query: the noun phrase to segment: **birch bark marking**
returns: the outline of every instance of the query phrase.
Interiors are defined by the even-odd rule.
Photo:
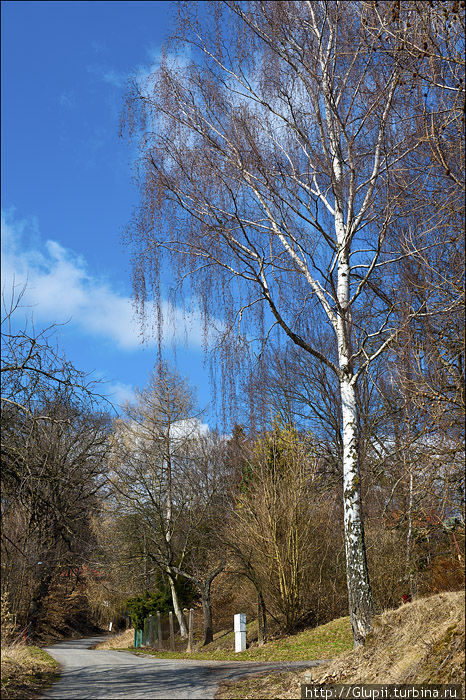
[[[341,209],[337,205],[335,220],[336,233],[339,244],[337,296],[339,308],[337,324],[337,335],[340,377],[340,387],[342,406],[343,474],[343,494],[345,546],[349,611],[355,646],[363,645],[365,638],[372,630],[373,601],[367,565],[361,499],[359,453],[359,417],[354,375],[351,357],[350,312],[349,302],[350,296],[350,274],[348,250],[348,242]]]
[[[341,382],[342,411],[343,427],[343,490],[345,545],[348,595],[350,618],[355,646],[363,644],[365,638],[372,630],[373,602],[366,560],[363,522],[361,512],[361,496],[358,451],[359,438],[358,415],[355,387],[353,383],[343,376]]]

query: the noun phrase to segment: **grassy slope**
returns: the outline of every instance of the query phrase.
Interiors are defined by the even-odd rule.
[[[45,689],[58,678],[58,663],[43,650],[34,646],[26,646],[17,644],[2,647],[1,654],[1,697],[7,700],[18,698],[25,700],[40,698]]]
[[[464,592],[441,594],[418,600],[394,610],[386,611],[375,619],[375,630],[365,647],[348,651],[329,663],[306,672],[283,673],[253,678],[223,685],[217,698],[300,698],[300,684],[308,683],[464,683],[465,657],[464,653],[465,631],[464,604]]]
[[[243,652],[236,653],[232,650],[234,646],[234,632],[227,632],[219,633],[213,643],[189,655],[182,651],[175,652],[140,649],[138,653],[150,654],[162,658],[185,658],[211,660],[259,661],[278,661],[324,659],[334,658],[353,646],[348,618],[341,618],[314,629],[308,629],[298,634],[272,641],[260,647],[253,643]],[[118,648],[127,647],[130,640],[129,630],[125,635],[100,644],[95,648]],[[248,626],[248,636],[254,637],[255,633],[254,629],[255,623]],[[183,647],[187,646],[184,641]]]

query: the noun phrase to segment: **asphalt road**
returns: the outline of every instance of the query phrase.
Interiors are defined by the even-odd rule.
[[[88,649],[103,638],[96,637],[85,639],[65,641],[46,648],[47,652],[61,664],[61,679],[53,685],[43,697],[48,699],[63,700],[73,698],[97,700],[101,698],[110,699],[145,700],[158,699],[212,699],[221,681],[234,679],[264,670],[285,670],[295,668],[308,668],[323,662],[315,661],[289,662],[284,663],[226,662],[160,659],[137,656],[129,652]]]

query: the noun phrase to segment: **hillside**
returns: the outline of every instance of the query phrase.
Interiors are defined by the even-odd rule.
[[[202,647],[195,645],[195,652],[186,655],[186,641],[176,640],[177,651],[160,651],[149,648],[138,649],[138,653],[148,654],[162,658],[185,658],[205,660],[233,661],[286,661],[334,658],[353,646],[348,617],[336,619],[316,628],[309,628],[293,635],[276,638],[261,646],[257,645],[257,621],[248,622],[247,631],[248,647],[244,652],[234,653],[234,631],[224,630],[216,633],[213,643]],[[96,649],[113,649],[132,648],[134,630],[128,630],[120,634],[110,637],[95,646]]]
[[[363,648],[347,651],[331,662],[307,672],[282,674],[257,678],[223,685],[217,698],[300,698],[300,684],[307,683],[452,683],[464,682],[465,658],[464,648],[465,636],[464,592],[448,592],[420,599],[394,610],[385,611],[382,615],[376,617],[374,633]]]

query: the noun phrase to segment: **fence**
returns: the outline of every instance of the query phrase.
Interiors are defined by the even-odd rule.
[[[168,648],[172,651],[175,651],[175,632],[174,617],[172,611],[167,615],[162,616],[161,612],[157,612],[156,615],[151,615],[145,619],[143,629],[134,629],[134,647],[137,648],[144,646],[154,647],[160,649]],[[190,610],[189,619],[189,623],[188,650],[191,651],[192,635],[192,610]],[[179,635],[179,628],[177,633]]]

